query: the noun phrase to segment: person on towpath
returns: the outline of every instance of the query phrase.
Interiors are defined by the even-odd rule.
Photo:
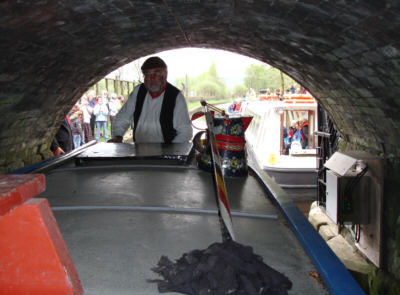
[[[98,97],[98,102],[95,107],[93,111],[94,115],[95,115],[96,127],[96,142],[100,142],[101,133],[101,129],[103,129],[103,133],[105,138],[106,143],[108,139],[108,135],[107,122],[108,118],[109,110],[104,100],[103,96]]]
[[[128,128],[133,125],[133,135],[135,143],[177,143],[188,142],[192,137],[192,128],[187,105],[185,98],[181,91],[167,82],[167,66],[161,58],[157,57],[149,57],[143,64],[141,68],[144,78],[144,82],[134,88],[128,99],[116,116],[112,128],[112,132],[113,138],[107,142],[122,142],[123,136]]]

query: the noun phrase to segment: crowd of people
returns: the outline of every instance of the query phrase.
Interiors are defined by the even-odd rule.
[[[103,135],[106,142],[111,136],[108,131],[108,124],[111,124],[111,130],[116,115],[124,103],[124,96],[113,93],[109,96],[107,90],[103,90],[98,96],[94,90],[90,90],[87,94],[84,94],[72,108],[65,118],[52,142],[50,149],[54,155],[57,155],[69,152],[94,139],[99,143]]]
[[[293,84],[288,87],[285,91],[283,91],[279,88],[275,89],[275,91],[271,91],[269,88],[260,90],[259,97],[260,100],[284,100],[284,98],[293,95],[301,95],[299,94],[307,95],[309,94],[305,88],[304,87],[297,84]]]
[[[304,87],[297,84],[293,84],[288,87],[285,92],[287,94],[307,94],[307,90]]]
[[[308,136],[309,130],[308,132],[309,125],[308,120],[305,118],[302,119],[298,120],[292,120],[291,123],[289,130],[288,129],[284,127],[283,133],[284,147],[284,154],[287,155],[289,154],[289,150],[291,149],[293,142],[298,142],[303,150],[308,148]]]

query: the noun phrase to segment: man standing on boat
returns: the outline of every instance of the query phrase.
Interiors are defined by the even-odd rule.
[[[167,82],[167,66],[161,58],[157,57],[149,57],[143,64],[141,68],[144,78],[144,82],[134,88],[127,101],[116,116],[112,129],[113,138],[107,142],[122,142],[123,136],[127,129],[133,124],[133,135],[135,143],[173,143],[188,142],[192,137],[192,127],[185,98],[181,91]]]

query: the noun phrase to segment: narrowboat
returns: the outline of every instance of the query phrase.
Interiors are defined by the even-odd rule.
[[[46,188],[34,199],[46,199],[54,216],[68,252],[76,270],[80,286],[74,294],[104,295],[115,294],[158,294],[165,291],[152,281],[161,278],[153,271],[163,256],[175,261],[196,249],[203,250],[216,243],[224,242],[221,223],[222,215],[217,191],[221,180],[216,179],[216,172],[200,169],[198,153],[192,143],[169,144],[101,143],[91,142],[68,154],[62,155],[15,172],[16,175],[34,174],[44,175]],[[287,294],[364,294],[361,288],[285,192],[280,187],[252,158],[247,158],[246,163],[247,174],[226,176],[226,168],[222,168],[221,172],[231,224],[232,238],[235,242],[251,249],[264,263],[290,280],[291,284]],[[276,107],[283,107],[286,116],[295,114],[288,105],[281,103],[275,107],[265,107],[264,111],[274,113],[285,121],[285,116],[277,114]],[[247,109],[254,117],[253,124],[263,124],[261,114],[256,111],[256,104],[250,104]],[[279,158],[279,142],[273,148],[265,150],[266,164],[273,151]],[[249,292],[241,293],[233,288],[229,292],[221,293],[208,289],[206,294],[253,294]],[[279,135],[281,125],[277,124],[268,128]],[[269,294],[266,287],[254,294]],[[249,135],[254,136],[259,125],[255,125]],[[170,294],[201,294],[176,291]],[[268,141],[268,134],[262,139],[262,144]],[[309,109],[305,109],[311,119],[313,115]]]
[[[314,132],[318,130],[317,119],[317,111],[318,105],[314,98],[308,94],[295,94],[291,95],[285,95],[281,100],[276,97],[267,97],[261,100],[251,101],[247,102],[242,113],[254,117],[246,133],[246,139],[248,152],[258,165],[267,172],[270,177],[274,179],[284,189],[290,193],[292,191],[298,195],[300,191],[310,191],[315,192],[317,184],[317,157],[316,150],[318,142]],[[293,128],[296,123],[299,130],[303,125],[301,134],[293,137],[296,132]]]

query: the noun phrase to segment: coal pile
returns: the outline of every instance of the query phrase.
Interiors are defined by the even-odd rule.
[[[233,241],[227,241],[222,243],[214,243],[204,250],[194,250],[185,254],[174,263],[166,256],[162,256],[159,261],[157,267],[152,268],[153,271],[163,277],[163,279],[148,280],[149,282],[158,283],[158,289],[160,293],[171,292],[175,292],[184,294],[199,295],[213,294],[216,295],[229,294],[254,295],[258,294],[285,295],[291,289],[292,285],[291,281],[284,275],[264,263],[262,257],[253,253],[252,247],[242,245]]]

